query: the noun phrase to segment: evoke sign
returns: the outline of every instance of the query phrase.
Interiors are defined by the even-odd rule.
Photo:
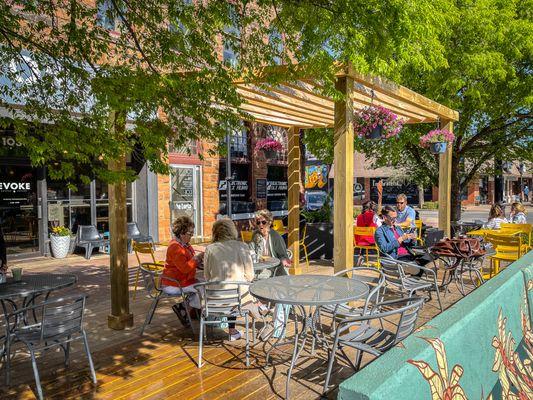
[[[10,182],[0,182],[0,190],[24,191],[31,189],[30,184],[29,182],[24,183]]]

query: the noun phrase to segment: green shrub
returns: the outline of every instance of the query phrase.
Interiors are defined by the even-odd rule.
[[[424,202],[422,209],[424,209],[433,210],[438,209],[438,202],[428,201],[429,202]]]

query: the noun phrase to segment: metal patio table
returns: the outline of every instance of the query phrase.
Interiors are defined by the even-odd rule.
[[[77,281],[77,277],[72,274],[54,274],[46,273],[44,274],[35,274],[23,275],[21,281],[16,281],[12,278],[8,278],[6,283],[0,284],[0,302],[3,311],[6,324],[9,323],[8,318],[10,313],[17,311],[18,307],[17,301],[21,301],[21,309],[33,305],[37,296],[44,295],[46,300],[52,291],[57,290],[74,285]],[[22,321],[27,325],[27,317],[25,314]],[[0,357],[2,357],[4,352],[4,347],[0,352]],[[0,341],[5,340],[5,335],[1,335]],[[12,323],[17,324],[19,320],[16,320]],[[10,312],[8,305],[12,307]]]
[[[317,310],[320,306],[345,303],[362,298],[368,294],[369,288],[367,284],[358,280],[341,277],[322,275],[286,275],[258,281],[250,285],[250,293],[255,297],[265,302],[270,302],[275,304],[290,305],[294,307],[295,313],[294,318],[295,328],[294,346],[291,364],[288,371],[286,386],[286,398],[289,399],[289,385],[293,369],[300,355],[306,344],[308,336],[312,338],[312,353],[313,353],[315,341],[322,344],[327,344],[319,334],[317,327],[319,316]],[[297,314],[301,315],[302,329],[298,332]]]

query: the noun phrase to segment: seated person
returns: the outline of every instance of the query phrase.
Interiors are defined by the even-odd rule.
[[[374,201],[369,201],[363,204],[363,212],[356,218],[355,225],[358,227],[377,227],[381,226],[382,222],[377,215],[377,205]],[[364,246],[374,245],[375,241],[374,237],[370,235],[369,236],[357,235],[356,234],[355,239],[357,245]]]
[[[280,259],[280,265],[275,270],[274,276],[287,275],[286,268],[290,267],[291,263],[290,259],[288,257],[286,245],[280,234],[271,228],[273,218],[271,212],[265,209],[256,212],[256,218],[255,222],[256,226],[256,230],[253,235],[251,244],[252,248],[258,256],[265,256],[274,257]]]
[[[397,225],[403,228],[415,228],[415,224],[416,214],[415,210],[411,207],[407,205],[407,199],[406,195],[402,193],[396,197],[397,221]]]
[[[526,224],[527,222],[526,213],[524,205],[519,202],[514,202],[516,203],[512,203],[511,207],[510,216],[510,220],[509,222],[517,224]]]
[[[406,247],[414,245],[416,237],[415,233],[404,233],[401,227],[396,225],[397,212],[392,206],[385,206],[382,210],[383,224],[375,230],[375,241],[381,253],[386,254],[399,261],[414,262],[420,265],[425,265],[431,261],[430,255],[417,256],[412,255]],[[411,271],[407,270],[406,272],[421,275],[421,271]]]
[[[488,222],[484,226],[484,228],[489,229],[500,229],[501,223],[506,223],[508,222],[504,215],[504,211],[503,207],[499,204],[494,204],[490,209]]]
[[[222,219],[214,222],[212,236],[214,242],[206,247],[204,258],[204,272],[206,281],[232,281],[251,282],[254,278],[254,269],[249,247],[244,243],[237,240],[238,234],[234,223],[229,219]],[[267,310],[263,305],[252,298],[247,287],[241,285],[243,309],[248,309],[252,318],[260,318],[259,309]],[[242,333],[235,329],[235,323],[229,323],[230,340],[237,340],[244,336]]]
[[[201,265],[203,257],[202,253],[195,255],[195,251],[190,244],[190,240],[194,234],[194,223],[189,217],[184,216],[176,219],[172,225],[172,231],[174,238],[170,241],[167,251],[163,275],[178,281],[182,288],[184,293],[188,293],[189,305],[194,308],[201,309],[198,296],[193,286],[198,281],[195,276],[197,268]],[[172,295],[179,295],[181,292],[179,287],[172,281],[163,278],[161,281],[162,290],[166,293]],[[174,311],[184,325],[188,324],[183,304],[179,303],[172,307]]]

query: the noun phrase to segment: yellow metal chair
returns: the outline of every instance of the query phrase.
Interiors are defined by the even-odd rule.
[[[417,230],[417,237],[416,239],[419,244],[422,245],[424,244],[424,241],[422,237],[422,227],[423,225],[422,220],[418,219],[413,222],[415,222],[415,226]]]
[[[380,264],[379,251],[377,244],[369,245],[358,245],[356,241],[356,236],[374,236],[376,229],[375,227],[360,227],[354,226],[354,250],[359,250],[359,259],[361,259],[361,255],[364,250],[365,254],[365,260],[367,265],[374,265],[378,268],[380,268]],[[375,250],[377,259],[376,258],[376,262],[369,262],[369,250]]]
[[[241,230],[240,232],[241,236],[241,240],[246,243],[248,243],[252,241],[253,233],[255,232],[251,231]]]
[[[305,224],[302,231],[299,242],[299,246],[303,248],[306,261],[307,269],[308,272],[309,270],[309,262],[307,248],[305,243],[305,239],[306,235],[307,224]]]
[[[278,232],[278,233],[283,234],[285,233],[286,229],[283,224],[283,221],[278,219],[279,220],[273,220],[272,225],[272,229],[273,229]]]
[[[164,261],[156,261],[153,246],[150,242],[139,242],[133,241],[132,246],[134,252],[138,261],[138,267],[136,272],[134,292],[133,299],[135,299],[138,285],[139,278],[141,271],[141,266],[143,262],[141,260],[140,254],[147,254],[151,255],[152,265],[159,265],[161,270],[165,269],[164,268]]]
[[[501,231],[510,230],[524,236],[523,244],[524,248],[522,251],[524,253],[532,249],[533,247],[533,224],[520,224],[506,223],[502,223],[500,226]]]
[[[496,253],[489,257],[491,262],[489,277],[491,277],[499,273],[501,260],[511,262],[518,260],[522,255],[523,246],[522,245],[522,241],[520,236],[503,236],[490,234],[486,234],[485,240],[491,243]]]

